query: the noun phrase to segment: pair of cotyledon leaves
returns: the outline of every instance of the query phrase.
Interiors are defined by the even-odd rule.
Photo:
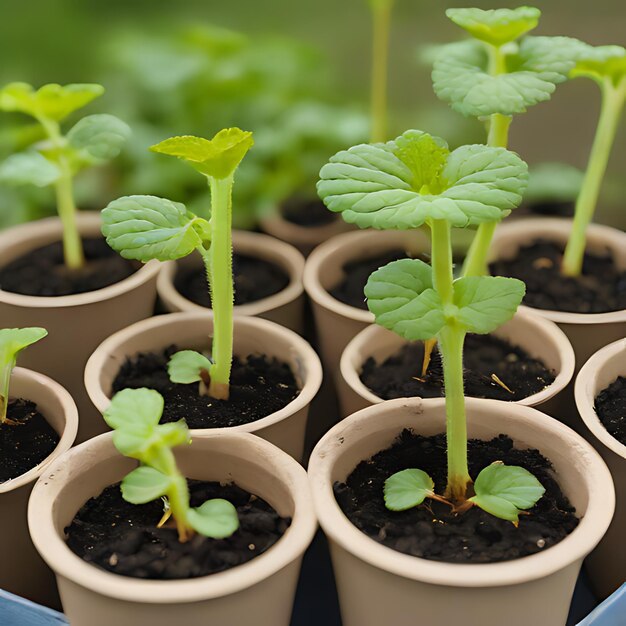
[[[156,391],[149,389],[126,389],[115,395],[104,415],[107,424],[114,429],[113,440],[115,446],[121,454],[138,460],[143,464],[129,473],[122,481],[121,488],[124,499],[133,504],[143,504],[171,494],[174,489],[188,496],[186,480],[178,471],[172,473],[160,454],[163,450],[190,443],[190,434],[184,421],[159,425],[164,405],[163,397]],[[238,529],[239,523],[236,509],[231,503],[223,499],[212,499],[195,508],[188,508],[185,513],[185,523],[203,535],[214,538],[222,538],[230,536]]]
[[[507,466],[500,462],[495,462],[482,470],[478,475],[474,484],[475,495],[469,498],[470,502],[496,517],[518,523],[520,510],[530,509],[546,491],[538,480],[524,468],[516,466]],[[427,498],[434,496],[434,482],[426,472],[418,469],[406,469],[392,475],[384,483],[384,496],[386,507],[394,511],[404,511],[419,505]]]

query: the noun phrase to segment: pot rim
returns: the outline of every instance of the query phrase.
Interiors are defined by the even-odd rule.
[[[41,556],[56,573],[82,587],[87,587],[103,595],[120,600],[153,604],[186,603],[208,600],[236,593],[254,585],[283,569],[303,554],[314,536],[317,526],[305,470],[292,458],[272,444],[249,433],[230,433],[204,432],[193,436],[194,441],[203,442],[210,451],[211,440],[230,441],[238,440],[246,445],[251,455],[259,455],[265,464],[281,477],[293,499],[294,509],[291,525],[277,543],[266,552],[248,562],[225,571],[197,578],[173,580],[147,580],[118,575],[98,568],[88,563],[72,552],[55,529],[52,521],[58,493],[72,476],[66,476],[72,460],[78,456],[110,458],[119,454],[112,445],[113,432],[97,436],[73,448],[49,467],[49,472],[36,483],[28,507],[28,522],[32,540]]]
[[[309,476],[315,507],[320,525],[328,537],[357,558],[375,567],[404,578],[431,584],[458,587],[490,587],[515,585],[551,575],[588,554],[598,543],[610,524],[615,504],[615,495],[610,472],[596,451],[581,437],[560,422],[541,413],[533,408],[503,401],[465,398],[469,419],[475,419],[481,408],[499,409],[515,414],[515,420],[529,422],[529,431],[543,431],[544,436],[551,436],[568,443],[569,453],[584,456],[587,475],[586,485],[589,497],[587,510],[574,531],[547,551],[509,561],[484,564],[449,563],[429,560],[400,553],[375,541],[356,528],[343,513],[335,499],[330,478],[335,460],[340,457],[346,441],[360,436],[366,422],[377,423],[379,431],[384,431],[384,414],[404,409],[412,413],[422,413],[430,408],[445,407],[445,398],[424,400],[411,398],[392,400],[362,409],[334,426],[318,443],[311,455],[309,463]]]
[[[256,301],[241,305],[234,305],[234,315],[256,316],[284,306],[292,302],[302,295],[304,290],[301,279],[304,269],[305,260],[301,253],[293,246],[267,234],[237,230],[232,232],[233,240],[233,247],[242,246],[244,252],[277,265],[289,275],[289,283],[285,288],[276,293]],[[192,301],[184,296],[175,288],[174,281],[177,271],[177,261],[169,261],[162,264],[157,280],[157,291],[160,297],[171,302],[181,311],[197,310],[202,311],[211,310]],[[271,254],[267,255],[266,250],[271,250]]]
[[[53,451],[37,465],[19,476],[0,483],[0,494],[12,491],[29,484],[38,479],[51,463],[64,453],[71,448],[76,438],[79,420],[77,407],[72,397],[67,390],[54,380],[40,373],[21,367],[15,367],[12,372],[11,379],[18,379],[36,386],[45,387],[51,390],[61,404],[65,418],[64,430],[59,434],[59,440]],[[46,407],[38,405],[38,409],[47,422]]]
[[[553,322],[536,314],[533,310],[516,311],[512,320],[519,319],[530,326],[549,335],[553,342],[553,347],[557,354],[560,361],[560,366],[554,381],[545,388],[531,395],[511,403],[529,406],[534,406],[546,402],[564,389],[573,378],[575,366],[575,355],[572,345],[563,331]],[[372,392],[361,380],[354,363],[359,352],[370,343],[372,338],[384,330],[375,324],[360,331],[348,344],[344,350],[340,362],[340,371],[344,380],[351,389],[367,401],[377,405],[384,400]],[[498,335],[498,328],[491,334]],[[410,342],[402,340],[403,344]]]
[[[244,432],[253,432],[266,428],[287,418],[310,404],[320,388],[323,375],[321,363],[318,356],[311,346],[298,334],[276,323],[256,317],[238,316],[234,318],[234,334],[239,326],[248,326],[258,331],[259,335],[274,336],[278,334],[288,335],[291,344],[307,364],[307,375],[299,394],[286,406],[258,420],[241,425],[208,429],[191,429],[192,436],[209,431],[219,433]],[[169,324],[176,324],[184,321],[190,324],[212,321],[212,310],[206,309],[201,312],[179,312],[162,315],[142,320],[115,333],[102,342],[91,355],[86,365],[84,379],[87,392],[92,402],[100,412],[104,412],[111,402],[101,385],[99,374],[110,354],[128,341],[135,333],[153,330]]]
[[[524,232],[536,230],[543,239],[555,239],[561,242],[566,242],[572,225],[572,219],[566,218],[542,218],[530,217],[508,222],[501,222],[497,227],[493,242],[497,241],[498,234],[507,234],[514,233],[522,238]],[[626,309],[601,313],[576,313],[542,309],[521,305],[518,310],[531,311],[554,322],[561,324],[592,325],[626,322]],[[613,227],[591,223],[586,230],[587,240],[592,239],[599,241],[603,240],[610,244],[611,248],[617,249],[626,246],[626,233]],[[499,256],[492,254],[492,258]]]
[[[297,243],[309,245],[314,245],[325,239],[342,233],[351,228],[339,215],[335,214],[338,218],[331,222],[318,226],[302,226],[285,219],[279,210],[274,213],[260,216],[259,223],[262,229],[271,236],[277,237],[277,232],[282,231],[289,234],[293,239]]]
[[[146,263],[134,273],[121,281],[100,289],[84,293],[62,296],[32,296],[13,293],[0,289],[0,302],[12,306],[27,308],[68,308],[89,305],[105,300],[110,300],[136,288],[154,278],[160,270],[159,262],[153,260]],[[19,241],[27,241],[43,231],[57,235],[51,242],[60,239],[62,231],[60,217],[54,216],[14,226],[0,233],[0,250],[9,245],[15,245]],[[101,217],[100,212],[80,212],[76,215],[79,232],[90,231],[97,228],[100,234]],[[46,244],[37,243],[35,247]]]
[[[608,432],[600,420],[595,409],[596,385],[598,373],[612,357],[622,353],[626,364],[626,337],[603,347],[590,357],[581,369],[576,379],[574,393],[578,411],[586,426],[600,442],[626,461],[626,446],[620,442]],[[625,364],[623,375],[626,376],[626,366]]]

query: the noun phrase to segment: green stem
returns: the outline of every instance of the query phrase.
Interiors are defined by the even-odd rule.
[[[577,199],[572,229],[564,254],[562,266],[562,273],[568,276],[577,276],[581,275],[586,241],[586,229],[593,217],[610,154],[626,96],[626,79],[617,88],[611,83],[610,79],[606,79],[602,88],[602,105],[598,124],[582,186]]]
[[[4,424],[7,420],[7,413],[9,398],[9,390],[11,374],[16,363],[14,359],[7,363],[5,363],[2,368],[0,374],[0,424]]]
[[[212,355],[214,363],[211,369],[211,381],[208,394],[217,399],[228,399],[233,347],[233,313],[234,299],[232,265],[232,197],[233,175],[223,179],[210,178],[212,210],[211,219],[211,245],[208,253],[210,258],[210,284],[214,326],[212,350]]]
[[[387,140],[387,85],[389,38],[392,7],[393,2],[389,0],[385,2],[375,2],[372,7],[373,27],[372,62],[371,85],[371,142],[383,142]]]
[[[487,258],[491,242],[497,225],[497,221],[483,223],[479,225],[471,243],[463,265],[462,272],[462,276],[483,276],[488,274]]]

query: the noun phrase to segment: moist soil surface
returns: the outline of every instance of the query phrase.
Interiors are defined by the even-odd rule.
[[[265,552],[280,539],[290,525],[291,520],[282,518],[267,502],[232,484],[223,486],[218,483],[189,480],[190,504],[195,508],[211,498],[224,498],[236,507],[241,527],[226,539],[212,539],[195,533],[188,542],[181,543],[171,521],[161,528],[156,527],[163,514],[163,503],[160,499],[143,505],[133,505],[122,499],[119,484],[108,487],[98,496],[89,500],[79,511],[69,527],[65,529],[68,547],[85,561],[120,575],[145,579],[186,579],[217,573],[247,562]]]
[[[232,365],[229,401],[217,400],[199,393],[199,383],[187,384],[178,384],[170,382],[167,371],[167,364],[171,355],[178,351],[174,345],[159,353],[141,353],[124,363],[113,382],[113,393],[126,388],[149,388],[157,390],[164,398],[165,405],[161,423],[177,421],[184,418],[189,428],[214,428],[235,426],[253,422],[283,408],[297,396],[299,391],[294,375],[286,363],[260,355],[250,355],[244,360],[234,356]]]
[[[56,242],[34,250],[14,260],[0,269],[0,290],[23,295],[44,297],[73,295],[98,290],[119,282],[135,273],[142,265],[138,262],[126,260],[108,246],[104,238],[89,238],[82,240],[86,263],[81,269],[71,270],[65,266],[62,243]]]
[[[234,305],[242,305],[254,302],[278,293],[287,287],[290,280],[289,276],[280,266],[265,260],[250,256],[235,253],[233,257]],[[174,284],[179,293],[189,300],[200,305],[211,309],[211,299],[206,274],[203,267],[190,268],[184,269],[179,267],[176,273]]]
[[[36,466],[49,456],[56,447],[59,441],[59,436],[38,411],[35,403],[21,399],[10,400],[6,416],[12,423],[0,424],[0,483],[15,478],[27,472]]]
[[[626,445],[626,378],[620,376],[605,389],[600,392],[595,400],[595,410],[603,425],[610,434],[621,443]]]
[[[391,447],[360,463],[344,483],[335,483],[334,490],[339,506],[354,525],[373,539],[397,551],[431,560],[461,563],[483,563],[505,561],[544,551],[560,541],[575,529],[578,523],[575,511],[553,477],[550,462],[534,449],[517,450],[510,439],[502,434],[490,441],[470,440],[468,449],[470,475],[475,478],[483,468],[495,461],[524,467],[536,476],[547,491],[527,515],[520,515],[519,527],[515,527],[511,522],[494,517],[475,506],[463,514],[452,514],[450,506],[429,499],[417,507],[401,512],[386,510],[383,497],[383,482],[395,472],[410,468],[420,468],[434,479],[436,493],[443,494],[446,484],[446,447],[445,434],[424,438],[405,429]]]
[[[339,215],[330,211],[321,200],[314,198],[310,199],[306,199],[294,197],[287,200],[281,205],[281,211],[283,218],[287,221],[302,227],[318,227],[327,225],[339,220]]]
[[[466,337],[464,352],[464,372],[465,392],[466,396],[513,401],[520,400],[540,391],[552,383],[556,377],[542,362],[529,356],[524,350],[492,335],[470,335]],[[416,397],[431,398],[444,396],[443,368],[440,353],[434,348],[426,376],[421,375],[424,350],[423,341],[403,345],[399,351],[389,357],[382,363],[377,363],[373,357],[367,358],[360,375],[361,381],[374,393],[385,400],[406,397]]]
[[[585,254],[582,275],[578,277],[568,277],[561,274],[560,270],[563,253],[563,248],[553,242],[538,240],[531,245],[521,248],[515,259],[498,261],[489,265],[492,275],[518,278],[526,283],[526,293],[523,303],[534,308],[577,313],[601,313],[626,309],[626,271],[621,271],[616,268],[613,258],[607,253],[606,255]]]

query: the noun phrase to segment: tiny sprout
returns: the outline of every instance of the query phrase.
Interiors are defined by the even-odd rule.
[[[45,329],[36,327],[26,328],[0,329],[0,424],[4,424],[15,425],[7,417],[7,411],[9,399],[9,390],[11,374],[16,364],[18,354],[25,348],[37,342],[42,339],[48,334]]]
[[[115,116],[104,114],[90,115],[79,120],[64,136],[61,132],[60,124],[68,116],[104,93],[104,88],[96,84],[45,85],[36,91],[27,83],[10,83],[0,90],[0,111],[19,112],[35,118],[41,127],[45,140],[34,144],[24,152],[9,156],[0,166],[0,181],[17,185],[30,184],[41,187],[54,185],[56,194],[57,210],[63,226],[63,245],[66,266],[71,269],[80,268],[84,262],[82,245],[76,222],[76,208],[73,190],[73,177],[81,170],[89,166],[102,164],[117,156],[130,133],[130,128]]]
[[[143,389],[126,389],[116,394],[104,414],[104,418],[108,425],[114,429],[113,442],[118,451],[125,456],[139,460],[141,465],[132,471],[121,481],[122,497],[131,504],[143,504],[162,498],[167,498],[166,515],[168,507],[176,525],[180,542],[185,542],[194,531],[211,538],[219,539],[229,537],[238,529],[239,523],[236,508],[225,499],[210,499],[197,508],[191,508],[187,480],[178,469],[172,448],[191,442],[189,431],[184,421],[159,425],[164,405],[163,398],[156,390]]]
[[[108,244],[125,258],[146,262],[153,259],[164,261],[183,258],[195,250],[201,254],[205,265],[211,296],[214,319],[214,331],[211,361],[189,350],[174,356],[174,364],[169,368],[172,381],[181,383],[202,380],[201,391],[217,399],[228,399],[232,360],[233,328],[232,223],[232,190],[235,171],[247,152],[253,145],[252,133],[235,128],[221,130],[210,140],[192,136],[172,137],[152,147],[154,152],[175,156],[185,161],[208,179],[211,192],[211,218],[207,220],[195,215],[182,204],[154,196],[126,196],[111,202],[103,211],[103,232]]]

